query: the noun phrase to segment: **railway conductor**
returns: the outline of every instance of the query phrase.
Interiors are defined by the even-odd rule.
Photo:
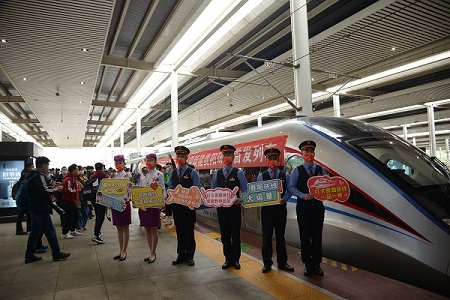
[[[223,252],[226,259],[221,269],[226,269],[232,266],[238,271],[241,267],[239,261],[241,253],[240,242],[241,212],[241,206],[242,200],[238,198],[231,207],[221,207],[217,208],[219,222],[221,234],[221,239],[223,246]],[[219,148],[222,153],[223,168],[219,169],[214,175],[211,184],[211,188],[219,187],[232,189],[239,186],[241,192],[247,192],[247,182],[243,171],[238,169],[233,166],[233,161],[235,156],[234,152],[236,151],[235,147],[231,145],[223,145]]]
[[[264,152],[269,168],[258,175],[257,181],[280,179],[282,183],[283,190],[279,204],[261,207],[261,219],[263,240],[262,245],[262,249],[263,265],[262,272],[265,273],[269,272],[273,263],[272,258],[273,251],[272,246],[272,236],[275,228],[277,259],[278,269],[293,272],[294,268],[287,263],[287,254],[285,240],[285,231],[287,219],[287,212],[286,203],[291,197],[291,193],[287,190],[287,186],[290,180],[290,175],[278,169],[281,152],[278,148],[267,148]]]
[[[176,265],[185,262],[190,266],[194,266],[195,264],[193,259],[196,246],[194,235],[195,211],[190,209],[186,206],[180,204],[172,203],[172,209],[173,215],[176,226],[177,240],[177,252],[178,256],[176,260],[172,261],[172,265]],[[177,167],[171,174],[168,185],[169,189],[174,189],[178,184],[185,188],[189,188],[192,186],[196,186],[200,188],[199,176],[196,170],[191,168],[187,164],[187,158],[190,151],[187,147],[182,146],[178,146],[174,148],[176,155],[176,161]]]
[[[301,248],[301,260],[305,264],[304,275],[308,276],[315,274],[322,277],[324,273],[320,266],[322,258],[322,234],[324,218],[324,207],[323,202],[315,199],[309,192],[307,182],[310,177],[315,176],[327,175],[325,168],[314,163],[316,143],[310,140],[305,140],[299,146],[305,162],[293,170],[291,174],[291,178],[288,189],[291,194],[297,197],[297,204],[296,208],[298,227],[299,225]]]

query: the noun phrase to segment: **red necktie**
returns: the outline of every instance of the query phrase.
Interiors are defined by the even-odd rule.
[[[314,175],[312,170],[312,166],[309,166],[309,176],[312,177]]]
[[[276,173],[276,171],[272,171],[272,179],[276,179],[277,178]]]

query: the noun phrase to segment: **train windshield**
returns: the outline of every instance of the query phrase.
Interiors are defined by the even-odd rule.
[[[391,139],[384,137],[382,139],[373,137],[368,139],[359,139],[348,142],[355,147],[369,154],[395,173],[408,184],[415,188],[435,186],[450,186],[450,180],[448,170],[418,149],[401,140]]]

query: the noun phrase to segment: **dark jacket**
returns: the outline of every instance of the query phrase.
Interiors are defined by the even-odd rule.
[[[53,188],[48,185],[48,180],[46,175],[40,172],[40,175],[33,178],[28,184],[28,192],[31,203],[31,211],[38,212],[44,212],[50,213],[52,212],[52,208],[50,195],[58,190],[57,188]],[[38,170],[33,170],[28,174],[28,178],[39,172]]]

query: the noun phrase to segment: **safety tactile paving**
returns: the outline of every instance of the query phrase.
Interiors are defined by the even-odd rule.
[[[325,299],[334,299],[318,290],[317,290],[286,275],[286,273],[274,269],[270,272],[265,274],[261,272],[262,264],[244,255],[240,258],[241,270],[236,270],[232,268],[227,269],[232,272],[265,291],[269,294],[278,299],[312,299],[316,300]],[[199,251],[220,264],[222,264],[224,259],[222,245],[213,238],[209,238],[205,235],[195,232],[196,250]]]

